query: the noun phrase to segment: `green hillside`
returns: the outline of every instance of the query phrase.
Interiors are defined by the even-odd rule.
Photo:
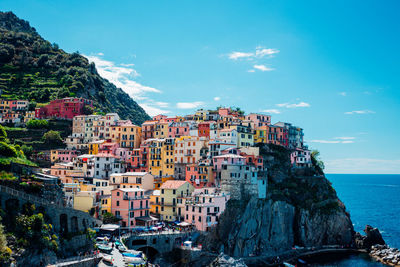
[[[98,74],[94,63],[89,63],[87,59],[77,52],[70,54],[59,48],[57,44],[52,44],[48,41],[43,39],[28,22],[20,19],[11,12],[0,12],[0,89],[2,93],[1,98],[20,99],[26,99],[39,103],[46,103],[54,99],[71,96],[83,97],[94,100],[95,110],[101,112],[116,112],[124,119],[130,119],[137,125],[150,118],[145,111],[121,89],[116,87]]]

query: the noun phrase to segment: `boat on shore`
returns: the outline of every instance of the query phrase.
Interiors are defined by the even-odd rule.
[[[98,247],[98,249],[102,252],[109,254],[112,252],[113,248],[110,246],[102,244],[99,244]]]

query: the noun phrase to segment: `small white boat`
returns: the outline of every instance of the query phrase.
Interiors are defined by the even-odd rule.
[[[103,257],[102,259],[105,264],[113,266],[113,257],[111,256],[103,256]]]
[[[127,263],[136,264],[144,264],[146,263],[144,259],[140,257],[124,257],[124,261]]]

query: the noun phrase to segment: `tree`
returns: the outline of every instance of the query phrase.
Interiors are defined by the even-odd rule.
[[[17,157],[17,153],[16,149],[12,146],[4,142],[0,141],[0,155],[6,157]]]
[[[64,142],[63,141],[61,137],[60,132],[52,130],[50,130],[43,135],[42,140],[45,144],[52,145],[60,145]]]
[[[325,167],[323,162],[320,158],[320,152],[317,150],[313,150],[311,153],[311,161],[315,169],[318,173],[322,175]]]
[[[8,140],[8,138],[7,133],[2,125],[0,125],[0,141],[5,142],[9,141]]]
[[[0,264],[2,267],[4,262],[5,263],[8,262],[12,252],[10,248],[7,245],[6,235],[5,235],[4,231],[4,227],[1,223],[0,225]],[[7,266],[7,265],[3,265],[5,266]]]
[[[112,213],[107,212],[103,214],[103,223],[106,224],[112,224],[117,223],[121,220],[119,219],[112,214]]]
[[[85,115],[90,115],[94,113],[94,108],[88,105],[85,105],[82,109],[82,113]]]
[[[26,127],[30,129],[44,129],[48,128],[49,124],[50,123],[46,120],[42,119],[31,119],[33,120],[29,120],[26,124]]]
[[[28,146],[24,144],[25,145],[22,145],[21,149],[26,157],[29,158],[30,158],[33,153],[33,149],[32,146]]]

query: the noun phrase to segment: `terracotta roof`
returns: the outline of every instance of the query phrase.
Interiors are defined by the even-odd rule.
[[[177,189],[186,183],[186,181],[182,180],[169,180],[165,182],[161,185],[161,187],[159,188],[164,189]]]

